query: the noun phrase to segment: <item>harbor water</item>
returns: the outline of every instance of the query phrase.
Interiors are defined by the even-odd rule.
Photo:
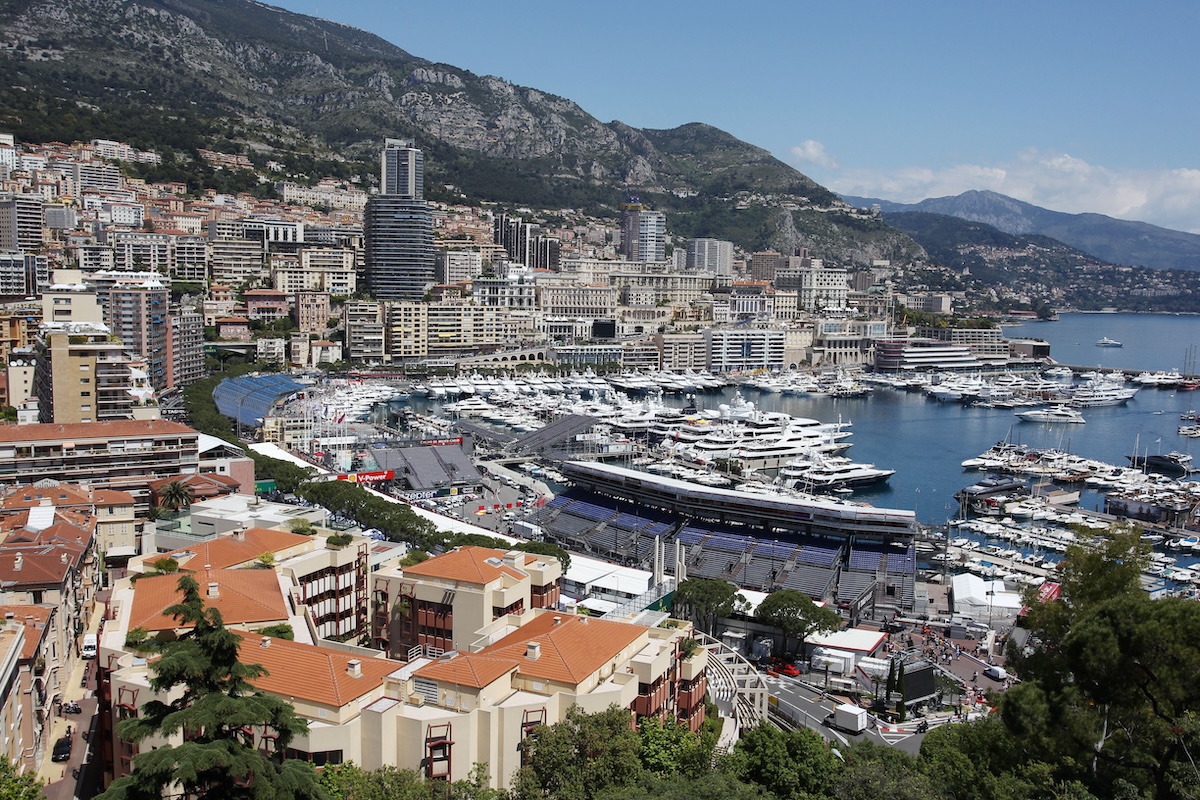
[[[699,408],[713,408],[733,400],[737,392],[760,408],[828,422],[849,422],[852,460],[896,470],[888,482],[856,491],[853,498],[878,506],[913,510],[923,525],[940,526],[961,513],[954,493],[983,476],[960,465],[1001,441],[1055,449],[1125,467],[1131,454],[1182,452],[1200,456],[1200,440],[1179,435],[1181,415],[1200,406],[1200,392],[1144,387],[1124,406],[1082,408],[1085,424],[1034,423],[1019,420],[1012,409],[979,407],[929,399],[925,394],[878,387],[866,397],[856,398],[769,393],[750,388],[731,387],[695,396]],[[1137,372],[1187,369],[1186,356],[1200,344],[1200,316],[1113,314],[1064,314],[1059,321],[1027,323],[1005,330],[1009,338],[1039,338],[1051,343],[1051,357],[1061,363]],[[1103,510],[1103,495],[1085,489],[1079,507],[1089,510]],[[415,397],[410,401],[415,410],[437,414],[442,404]],[[1120,348],[1098,348],[1094,342],[1106,336],[1124,343]],[[688,400],[681,395],[666,395],[664,403],[682,408]]]

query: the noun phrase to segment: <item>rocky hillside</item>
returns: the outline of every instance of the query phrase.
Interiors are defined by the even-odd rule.
[[[282,163],[289,174],[314,178],[335,173],[373,181],[378,150],[384,137],[411,137],[426,151],[428,180],[434,197],[445,183],[470,197],[514,204],[612,211],[627,193],[679,216],[685,234],[729,237],[749,249],[768,245],[780,210],[822,209],[824,214],[795,214],[800,240],[829,247],[826,258],[858,264],[882,256],[902,259],[921,251],[910,239],[876,222],[864,226],[836,196],[764,151],[705,124],[689,124],[669,131],[640,130],[618,122],[602,123],[568,99],[417,57],[371,34],[342,25],[243,0],[0,0],[0,65],[6,77],[0,92],[0,127],[26,140],[118,137],[142,147],[172,147],[182,159],[201,146]],[[869,227],[870,252],[859,252],[858,233]]]
[[[1200,271],[1200,236],[1166,229],[1145,223],[1120,220],[1098,214],[1068,214],[1049,210],[991,191],[969,191],[953,197],[930,198],[914,204],[903,204],[869,198],[845,197],[847,202],[860,207],[878,204],[884,213],[917,212],[946,215],[985,224],[1010,234],[1048,236],[1102,260],[1117,264],[1155,268]]]

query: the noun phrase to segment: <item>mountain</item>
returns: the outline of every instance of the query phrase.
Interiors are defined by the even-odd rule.
[[[877,203],[886,215],[896,212],[921,212],[947,215],[986,224],[1010,234],[1036,234],[1050,237],[1110,263],[1164,269],[1200,271],[1200,235],[1179,232],[1140,222],[1125,221],[1094,213],[1070,214],[1052,211],[991,191],[969,191],[953,197],[930,198],[914,204],[904,204],[868,198],[845,196],[843,200],[857,207],[868,207]]]
[[[619,122],[601,123],[569,99],[423,59],[362,30],[243,0],[0,0],[0,65],[6,77],[0,90],[0,127],[27,141],[119,138],[143,148],[170,149],[164,168],[192,166],[197,147],[247,154],[260,168],[273,161],[286,175],[314,179],[327,174],[373,182],[379,150],[385,137],[413,138],[425,152],[429,196],[448,199],[458,192],[471,198],[546,208],[572,207],[610,215],[629,193],[672,214],[672,229],[683,235],[729,238],[752,250],[783,240],[810,247],[827,259],[849,264],[921,256],[920,248],[905,236],[847,206],[831,192],[762,150],[708,125],[693,123],[670,130],[641,130]]]

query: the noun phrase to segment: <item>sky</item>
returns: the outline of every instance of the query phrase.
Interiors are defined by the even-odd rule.
[[[760,147],[837,193],[907,202],[987,188],[1062,213],[1094,212],[1200,234],[1200,63],[1194,39],[1200,27],[1200,3],[1190,0],[1120,3],[1109,0],[1010,0],[1006,2],[813,2],[806,0],[715,2],[708,0],[606,0],[602,3],[456,0],[444,3],[385,0],[271,0],[272,5],[369,30],[414,55],[566,97],[603,122],[618,120],[638,128],[671,128],[690,122],[705,122]]]

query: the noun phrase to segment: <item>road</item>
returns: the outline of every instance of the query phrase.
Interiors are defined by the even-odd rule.
[[[836,701],[796,679],[783,676],[767,676],[766,680],[769,687],[774,710],[797,725],[811,729],[837,745],[846,746],[863,741],[872,741],[877,744],[895,747],[915,756],[919,751],[924,735],[915,731],[916,721],[898,726],[878,726],[869,728],[863,734],[855,735],[827,727],[822,724],[826,716],[833,711]]]

